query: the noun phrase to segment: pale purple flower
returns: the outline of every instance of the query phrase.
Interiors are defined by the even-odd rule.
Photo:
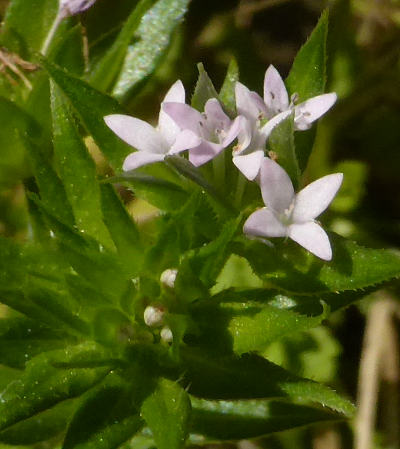
[[[294,110],[294,122],[295,130],[307,130],[313,125],[311,124],[323,115],[333,106],[336,101],[337,97],[336,93],[329,93],[316,96],[309,99],[295,106],[296,93],[292,97],[292,101],[289,102],[288,92],[280,75],[273,65],[270,65],[265,73],[264,84],[264,100],[266,107],[267,118],[272,117],[284,111],[290,110]]]
[[[157,128],[144,121],[134,117],[118,114],[109,115],[104,117],[106,124],[117,136],[130,145],[139,150],[128,155],[123,164],[123,170],[127,171],[135,169],[141,166],[164,160],[165,156],[179,153],[200,144],[201,139],[190,131],[181,131],[175,123],[163,110],[162,105],[161,106]],[[179,79],[169,90],[164,98],[164,102],[175,102],[183,105],[185,101],[185,91],[182,83]]]
[[[83,12],[91,7],[97,0],[60,0],[59,11],[59,16],[64,19],[64,18],[78,14]]]
[[[250,90],[242,84],[237,81],[235,89],[237,112],[246,118],[246,122],[242,127],[238,137],[238,143],[233,154],[233,162],[246,178],[253,180],[258,176],[261,162],[264,158],[264,151],[267,140],[274,128],[293,113],[295,130],[305,130],[310,128],[312,123],[328,111],[336,101],[336,93],[330,93],[314,97],[298,105],[294,104],[295,95],[290,103],[288,94],[283,81],[276,69],[271,64],[266,72],[264,82],[264,100],[255,92]]]
[[[265,158],[262,162],[260,173],[260,184],[263,200],[266,207],[258,210],[251,214],[245,223],[243,229],[245,234],[263,237],[286,237],[290,238],[321,259],[328,261],[332,259],[332,250],[327,234],[315,220],[328,206],[335,196],[342,182],[343,174],[338,173],[325,176],[313,182],[296,194],[291,181],[284,169],[271,159]]]
[[[267,140],[274,128],[291,114],[290,110],[281,112],[266,122],[267,113],[266,106],[262,99],[256,93],[251,91],[241,83],[237,82],[235,88],[236,104],[238,114],[245,117],[238,136],[238,142],[233,151],[233,162],[246,178],[252,181],[256,178],[259,172],[261,162],[264,158],[264,151]]]
[[[217,99],[213,98],[206,101],[204,113],[201,113],[195,109],[183,103],[171,102],[164,101],[163,109],[183,131],[191,132],[198,136],[200,140],[199,144],[190,148],[189,155],[189,159],[192,164],[196,166],[201,166],[215,157],[225,148],[231,144],[240,132],[244,122],[244,118],[239,116],[232,120],[226,115]]]

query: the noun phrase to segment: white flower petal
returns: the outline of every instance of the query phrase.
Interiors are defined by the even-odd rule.
[[[302,103],[294,107],[295,113],[295,129],[300,130],[306,130],[310,128],[312,123],[323,115],[333,106],[337,99],[336,93],[328,93],[311,98]]]
[[[240,129],[238,135],[238,141],[237,148],[234,150],[234,154],[238,155],[244,152],[249,146],[251,142],[253,134],[253,126],[252,122],[245,117],[240,116],[238,117],[243,117],[240,124]]]
[[[266,208],[263,208],[258,210],[251,214],[244,224],[243,232],[248,235],[268,237],[283,237],[287,235],[288,228],[282,224],[272,211]]]
[[[188,129],[202,137],[203,135],[202,127],[204,127],[204,119],[200,112],[196,110],[188,105],[180,103],[172,102],[164,102],[162,105],[162,109],[171,117],[180,128],[182,130]]]
[[[230,118],[226,115],[221,106],[219,102],[216,98],[212,98],[207,101],[205,105],[204,109],[207,119],[207,125],[209,129],[216,130],[214,129],[226,130],[230,127],[231,123]]]
[[[259,95],[254,92],[252,92],[244,85],[239,82],[236,82],[235,89],[235,93],[237,110],[238,114],[242,115],[251,120],[256,121],[259,119],[260,115],[266,115],[266,107],[262,99]]]
[[[64,18],[81,13],[88,9],[94,4],[96,0],[60,0],[59,14]]]
[[[294,191],[292,183],[286,171],[278,164],[274,161],[268,158],[264,158],[261,164],[260,177],[260,184],[263,200],[266,206],[267,206],[276,212],[280,214],[285,212],[285,210],[289,209],[294,199]]]
[[[274,128],[287,118],[289,117],[292,112],[291,110],[287,110],[285,111],[280,113],[276,115],[272,118],[262,127],[260,131],[265,137],[266,138],[268,138]]]
[[[148,123],[134,117],[132,117],[125,115],[115,114],[113,115],[109,115],[104,117],[105,122],[110,129],[119,137],[124,141],[133,147],[141,151],[145,151],[151,153],[165,154],[169,148],[168,144],[161,134]]]
[[[245,117],[241,116],[237,116],[231,124],[226,133],[222,141],[222,145],[224,148],[230,145],[233,141],[239,134],[246,125],[245,124],[246,120]]]
[[[173,119],[164,111],[161,104],[161,107],[159,115],[158,128],[163,137],[165,138],[169,145],[172,145],[180,129]],[[171,87],[167,93],[164,99],[162,104],[165,102],[170,102],[185,103],[185,91],[182,82],[178,79]]]
[[[175,154],[199,146],[203,140],[197,135],[189,130],[185,130],[180,132],[177,136],[175,141],[168,153],[169,154]]]
[[[321,259],[328,261],[332,259],[332,251],[328,236],[321,226],[314,222],[310,221],[302,224],[293,224],[289,226],[289,237],[309,251]]]
[[[200,145],[194,148],[190,149],[189,154],[189,160],[193,165],[197,167],[202,165],[213,159],[216,156],[224,149],[222,145],[206,141],[202,141]]]
[[[185,103],[185,90],[181,80],[177,80],[171,87],[168,91],[163,100],[163,102],[170,102]]]
[[[261,164],[264,157],[264,152],[261,150],[259,150],[246,155],[238,155],[233,157],[233,162],[234,164],[248,180],[253,181],[257,176],[260,170]]]
[[[292,221],[300,223],[315,219],[317,217],[327,208],[335,196],[341,185],[343,178],[343,173],[337,173],[335,174],[327,175],[311,183],[303,189],[296,195],[292,217]]]
[[[270,65],[267,70],[265,74],[264,83],[264,100],[269,112],[270,116],[272,116],[284,111],[286,111],[289,107],[289,100],[287,91],[284,83],[279,73],[273,65]]]
[[[164,160],[165,154],[158,154],[141,151],[137,151],[127,156],[123,164],[123,170],[128,171],[133,170],[139,167]]]

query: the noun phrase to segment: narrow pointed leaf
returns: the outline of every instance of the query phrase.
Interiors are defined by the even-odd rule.
[[[47,159],[42,153],[41,149],[31,142],[27,142],[29,145],[28,157],[39,188],[40,196],[43,203],[51,212],[56,217],[63,222],[70,225],[74,225],[75,221],[71,207],[69,202],[62,182],[53,168]]]
[[[275,153],[277,162],[283,167],[290,177],[296,191],[299,183],[300,172],[296,153],[295,144],[293,115],[289,116],[289,117],[274,128],[269,138],[268,144],[268,148]]]
[[[301,48],[297,54],[286,82],[287,87],[290,95],[296,92],[299,96],[299,103],[307,99],[323,93],[326,80],[326,44],[328,28],[328,10],[325,10],[321,16],[317,25],[305,44]]]
[[[120,73],[113,91],[113,96],[119,99],[123,99],[127,97],[138,84],[152,74],[157,67],[169,46],[173,32],[181,21],[187,10],[190,0],[158,0],[144,15],[135,35],[140,39],[137,43],[129,47]]]
[[[129,386],[119,376],[111,374],[98,386],[91,392],[87,394],[73,418],[68,428],[66,436],[63,444],[63,449],[111,449],[116,448],[129,439],[142,427],[143,421],[139,415],[137,406],[129,395]]]
[[[77,362],[88,362],[93,363],[102,353],[92,344],[87,344],[42,354],[29,362],[25,372],[21,378],[10,384],[3,393],[0,405],[0,429],[4,430],[12,425],[29,418],[48,409],[65,400],[77,397],[100,381],[110,369],[106,367],[83,368],[79,367],[57,367],[58,363]]]
[[[29,360],[38,354],[65,346],[65,341],[68,336],[63,332],[59,330],[54,330],[34,320],[23,318],[2,318],[0,321],[0,363],[8,366],[22,369]]]
[[[66,428],[71,417],[77,406],[77,401],[72,399],[60,403],[53,407],[16,424],[0,432],[0,442],[12,445],[30,445],[48,440],[61,434]]]
[[[59,87],[51,82],[51,105],[52,109],[54,150],[57,164],[61,178],[74,214],[76,224],[79,230],[86,233],[97,240],[105,246],[110,247],[114,246],[104,223],[101,209],[100,190],[96,177],[96,171],[95,164],[81,138],[74,123],[74,118],[69,104],[64,97]]]
[[[190,393],[203,398],[214,399],[227,399],[288,398],[303,403],[318,403],[347,416],[352,416],[355,408],[350,402],[326,386],[294,375],[282,368],[260,357],[252,355],[244,355],[240,358],[234,357],[211,357],[208,351],[205,355],[199,351],[188,350],[181,348],[181,354],[184,361],[185,378],[190,388]]]
[[[146,12],[155,2],[155,0],[140,0],[135,6],[112,45],[102,58],[96,65],[90,74],[89,80],[91,85],[103,91],[108,91],[112,86],[119,73],[130,44],[140,24],[141,20]]]
[[[227,72],[221,89],[219,93],[219,97],[224,106],[228,109],[227,110],[233,114],[236,109],[235,90],[235,86],[237,81],[239,81],[239,70],[238,65],[236,59],[232,58],[229,64]]]
[[[43,66],[54,81],[58,85],[70,102],[74,109],[78,114],[86,128],[93,138],[112,166],[116,168],[120,168],[125,158],[131,151],[131,147],[123,142],[111,131],[105,123],[103,117],[107,115],[123,112],[118,102],[109,96],[100,92],[82,80],[71,75],[58,66],[43,58],[41,61]]]
[[[151,430],[158,449],[182,449],[184,446],[188,431],[191,409],[190,400],[188,395],[184,389],[177,383],[166,379],[161,379],[158,384],[155,390],[144,402],[142,406],[141,413]]]
[[[333,251],[332,261],[328,263],[321,261],[304,250],[294,243],[284,243],[274,248],[255,242],[246,242],[244,253],[240,249],[238,253],[246,257],[257,274],[275,285],[293,292],[317,294],[361,289],[369,287],[400,276],[400,255],[394,251],[389,250],[364,248],[351,241],[330,233],[329,237]]]
[[[104,221],[114,242],[119,254],[132,271],[132,276],[136,273],[142,262],[142,244],[140,240],[139,232],[135,223],[128,213],[117,193],[111,185],[101,184],[101,198]]]
[[[326,50],[326,45],[328,29],[328,10],[325,10],[312,34],[297,54],[286,82],[287,87],[290,94],[298,93],[299,97],[298,103],[307,99],[324,93],[326,78],[326,61],[327,57]],[[302,132],[297,132],[295,135],[296,153],[301,171],[304,171],[314,143],[316,124],[312,129]]]
[[[199,75],[194,92],[192,98],[191,103],[192,107],[196,109],[201,112],[204,111],[205,104],[209,99],[214,98],[218,98],[218,94],[202,63],[199,63],[197,67],[198,67]]]
[[[228,346],[224,349],[232,350],[239,355],[248,352],[265,350],[269,344],[288,335],[307,330],[317,326],[327,317],[326,307],[323,313],[318,316],[310,317],[296,313],[290,310],[281,309],[271,305],[245,300],[245,294],[242,299],[235,302],[224,301],[217,304],[216,298],[211,299],[209,303],[199,303],[193,312],[195,321],[202,330],[202,334],[206,336],[207,343],[219,347]]]
[[[223,401],[211,401],[192,398],[193,413],[191,432],[205,437],[205,442],[238,440],[256,438],[272,433],[291,429],[301,426],[337,420],[342,416],[321,409],[272,400]]]

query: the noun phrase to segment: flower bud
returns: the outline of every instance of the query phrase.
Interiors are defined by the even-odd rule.
[[[89,8],[94,4],[96,0],[60,0],[59,15],[63,18],[69,17],[83,12]]]
[[[167,269],[161,274],[160,279],[161,283],[166,286],[170,288],[174,288],[174,286],[178,271],[177,269]]]
[[[168,326],[164,326],[166,327],[163,327],[160,333],[160,336],[163,341],[167,343],[171,343],[173,340],[173,335],[171,330]]]
[[[157,305],[159,306],[149,305],[151,306],[147,306],[144,312],[144,321],[147,326],[152,327],[157,327],[162,326],[165,313],[165,311],[164,307]]]

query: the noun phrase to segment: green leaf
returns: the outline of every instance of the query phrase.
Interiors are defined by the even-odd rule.
[[[122,173],[114,177],[104,180],[104,182],[122,182],[131,187],[136,196],[148,202],[161,210],[169,211],[173,211],[180,207],[188,198],[188,194],[178,185],[172,182],[152,176],[147,174],[139,173],[135,171]]]
[[[54,241],[58,246],[64,257],[73,268],[80,275],[90,283],[94,289],[100,293],[102,297],[108,297],[109,301],[118,302],[126,291],[130,283],[129,273],[127,269],[115,253],[108,251],[103,248],[94,240],[87,236],[85,236],[57,220],[39,201],[36,201],[49,227],[54,232]]]
[[[400,276],[400,257],[395,251],[364,248],[351,241],[342,238],[334,234],[330,234],[330,239],[333,250],[333,260],[327,264],[304,250],[296,244],[291,242],[279,244],[272,248],[258,242],[246,242],[244,251],[239,250],[238,253],[248,259],[256,274],[274,285],[292,292],[317,294],[361,289],[369,287]]]
[[[136,34],[140,40],[137,43],[129,47],[120,73],[113,91],[113,96],[119,99],[126,98],[138,84],[152,74],[160,62],[168,47],[171,41],[173,31],[182,20],[189,4],[191,0],[158,0],[156,4],[147,11],[144,15],[138,28]]]
[[[323,385],[294,375],[282,368],[260,357],[253,355],[244,355],[240,358],[223,356],[212,357],[208,351],[204,353],[181,347],[182,372],[185,372],[184,378],[190,388],[190,393],[203,398],[212,399],[232,399],[285,398],[304,403],[318,403],[333,410],[351,417],[356,409],[349,401],[341,397],[334,391]]]
[[[209,99],[214,98],[218,98],[218,94],[202,63],[197,64],[199,75],[192,98],[191,103],[192,107],[196,109],[203,113],[205,104]]]
[[[33,138],[38,136],[40,132],[40,128],[32,116],[20,109],[15,103],[8,100],[0,96],[0,118],[2,122],[2,130],[0,134],[0,145],[2,153],[0,164],[0,186],[4,187],[8,187],[15,184],[20,179],[27,175],[28,171],[24,160],[26,147],[27,148],[25,140],[28,135]]]
[[[28,156],[39,190],[42,203],[55,217],[64,223],[72,226],[75,222],[72,210],[63,185],[57,174],[39,147],[30,142],[26,142],[29,146]]]
[[[326,317],[328,312],[326,307],[321,315],[314,317],[303,316],[290,310],[281,309],[264,303],[248,301],[244,297],[234,302],[225,301],[217,303],[216,298],[211,298],[209,303],[199,303],[195,309],[193,319],[198,325],[209,342],[220,348],[224,343],[238,355],[248,352],[265,350],[269,344],[288,335],[310,329],[319,325]]]
[[[200,248],[195,254],[191,261],[194,268],[199,277],[208,288],[214,285],[219,274],[226,262],[230,254],[229,244],[231,243],[237,232],[242,220],[241,215],[238,218],[230,220],[225,223],[219,236],[214,240],[208,244]]]
[[[9,385],[3,393],[0,405],[0,429],[4,430],[13,425],[44,411],[65,400],[77,397],[96,384],[107,374],[110,369],[104,366],[96,367],[95,363],[100,357],[104,357],[103,352],[91,343],[88,343],[42,354],[28,362],[26,370],[22,377]],[[91,365],[93,367],[79,367],[84,363]]]
[[[110,236],[104,224],[101,210],[100,189],[96,177],[96,169],[95,164],[81,138],[74,123],[74,117],[69,105],[57,85],[51,82],[51,103],[53,122],[54,150],[58,168],[65,190],[73,211],[78,229],[99,241],[103,245],[109,247],[113,246]]]
[[[299,168],[296,154],[294,136],[294,116],[293,114],[274,128],[269,138],[269,149],[275,153],[277,161],[286,171],[290,177],[296,191],[299,184],[300,171]]]
[[[143,403],[141,413],[151,430],[158,449],[179,449],[184,447],[188,431],[191,410],[191,406],[189,397],[185,390],[177,383],[166,379],[160,379],[155,390]]]
[[[229,64],[227,72],[221,89],[219,94],[219,98],[228,111],[234,114],[234,111],[236,111],[235,86],[239,79],[239,68],[236,59],[232,58]]]
[[[104,121],[103,117],[110,114],[121,113],[121,108],[118,102],[109,96],[100,92],[92,87],[84,81],[69,74],[58,66],[43,58],[42,57],[41,63],[54,81],[60,88],[71,103],[75,111],[77,112],[86,128],[93,138],[112,166],[116,168],[120,168],[126,156],[130,153],[132,149],[114,134],[107,126]]]
[[[48,440],[55,437],[65,430],[72,415],[77,405],[77,400],[68,400],[60,403],[55,406],[28,419],[11,426],[0,433],[0,441],[12,445],[29,445]]]
[[[155,0],[140,0],[135,6],[112,45],[101,59],[91,71],[89,78],[90,84],[100,90],[107,91],[111,88],[119,73],[127,52],[135,34],[145,13],[155,2]]]
[[[101,194],[101,198],[104,221],[114,242],[119,254],[123,260],[129,267],[132,277],[136,274],[143,261],[143,250],[138,229],[135,223],[129,214],[115,190],[111,185],[100,184]]]
[[[65,346],[65,340],[67,336],[62,332],[58,330],[54,330],[33,320],[25,318],[2,318],[0,321],[0,363],[12,367],[19,368],[23,368],[30,359],[38,354]]]
[[[328,29],[328,10],[325,10],[310,37],[297,54],[286,82],[287,87],[290,95],[297,93],[299,96],[299,103],[307,99],[324,93],[326,78],[326,45]],[[295,147],[300,169],[304,171],[314,143],[315,135],[315,127],[309,131],[297,132],[295,135]]]
[[[31,55],[33,51],[39,51],[45,39],[58,10],[58,4],[52,0],[32,0],[28,2],[24,0],[12,0],[7,9],[2,30],[2,45],[24,57]],[[32,16],[34,11],[34,21]]]
[[[326,80],[326,42],[328,30],[328,10],[326,9],[321,16],[317,25],[308,39],[299,51],[294,61],[286,82],[290,95],[297,93],[301,102],[314,96],[323,94]]]
[[[69,426],[63,445],[63,449],[109,449],[116,448],[129,439],[142,427],[143,422],[138,412],[137,404],[134,403],[129,392],[129,384],[116,374],[111,374],[98,386],[92,391],[87,394],[73,418]]]
[[[235,440],[255,438],[269,434],[311,424],[337,420],[342,416],[321,409],[272,400],[221,401],[211,401],[191,398],[193,407],[191,432],[202,436],[207,439],[201,443],[223,440]]]
[[[197,168],[186,159],[179,156],[166,156],[165,161],[179,172],[179,173],[199,186],[207,193],[215,208],[221,215],[227,217],[236,215],[236,212],[232,205],[224,198],[218,192],[202,175],[198,168]]]

